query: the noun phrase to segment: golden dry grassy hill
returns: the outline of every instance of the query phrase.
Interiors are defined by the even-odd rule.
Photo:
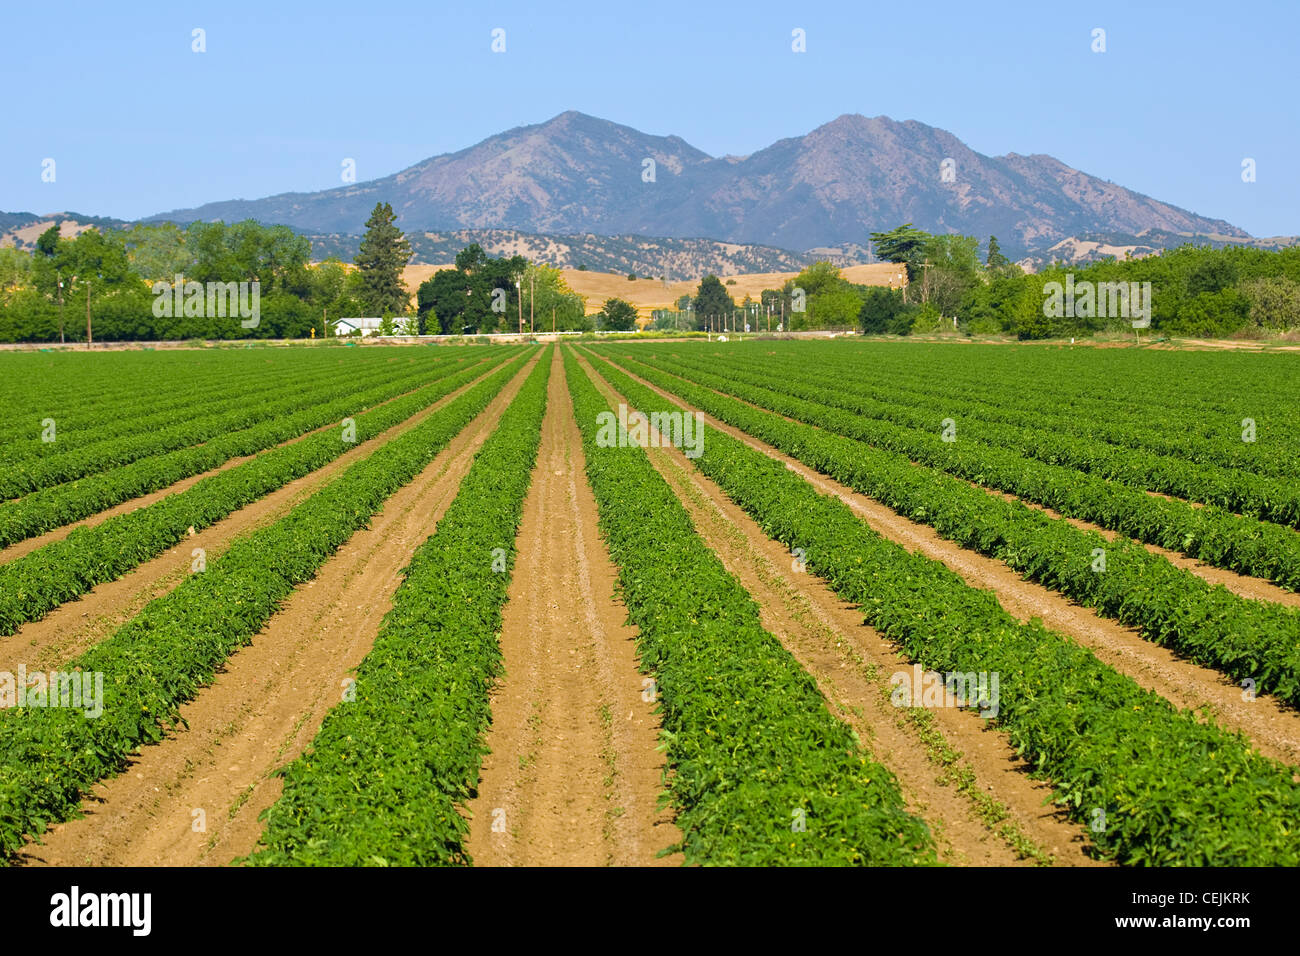
[[[599,311],[607,299],[615,297],[624,299],[636,307],[641,317],[648,319],[652,310],[670,308],[681,295],[694,295],[699,281],[662,282],[656,279],[642,278],[630,280],[624,275],[569,269],[563,269],[563,279],[575,292],[586,297],[587,313]],[[743,274],[721,277],[729,293],[739,304],[747,295],[758,301],[761,290],[779,288],[787,281],[797,276],[795,272],[780,273],[773,272]],[[842,271],[845,278],[858,284],[899,287],[906,282],[902,267],[892,263],[877,263],[845,267]],[[413,295],[420,284],[436,272],[455,267],[451,264],[413,264],[405,267],[402,278]]]

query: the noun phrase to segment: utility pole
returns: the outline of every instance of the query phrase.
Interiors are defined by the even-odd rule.
[[[65,344],[64,328],[63,297],[63,282],[61,278],[61,273],[55,273],[58,278],[59,312],[60,336],[60,344]]]
[[[530,274],[530,333],[534,331],[534,311],[535,303],[534,284],[535,276]]]
[[[552,330],[554,336],[556,332],[556,307],[553,303],[553,315]]]
[[[522,335],[522,301],[521,282],[518,278],[516,281],[519,319],[519,334]]]
[[[87,291],[86,306],[87,340],[87,348],[90,349],[93,345],[90,306],[91,283],[87,279],[86,287]]]

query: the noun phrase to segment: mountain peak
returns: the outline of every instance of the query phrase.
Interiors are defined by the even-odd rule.
[[[507,229],[554,234],[633,234],[671,238],[706,238],[798,250],[865,242],[870,233],[908,222],[928,231],[999,236],[1007,255],[1017,256],[1084,232],[1137,232],[1144,229],[1248,237],[1242,230],[1107,183],[1042,154],[989,157],[973,151],[950,132],[915,121],[845,112],[802,136],[785,139],[748,155],[715,159],[676,136],[658,136],[575,110],[566,110],[541,123],[507,130],[457,152],[436,156],[385,178],[320,192],[220,203],[152,218],[180,221],[251,218],[290,225],[309,233],[358,234],[376,201],[391,202],[405,230]]]

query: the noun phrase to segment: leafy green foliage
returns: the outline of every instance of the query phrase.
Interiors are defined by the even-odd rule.
[[[552,353],[548,348],[480,451],[437,529],[413,556],[371,650],[356,671],[355,699],[342,702],[329,713],[309,749],[285,769],[284,795],[268,812],[263,848],[249,859],[257,865],[438,865],[470,863],[464,840],[469,829],[457,806],[467,801],[478,782],[492,683],[502,670],[497,636],[515,559],[514,543],[540,439]],[[507,556],[505,573],[494,571],[492,548],[501,547]]]
[[[493,259],[477,244],[473,243],[456,256],[456,269],[438,270],[417,289],[418,311],[426,333],[452,334],[475,334],[479,332],[517,331],[520,311],[519,291],[514,284],[525,272],[529,263],[521,256]],[[493,311],[493,305],[497,301],[506,307],[504,312]],[[431,312],[438,327],[429,322]]]
[[[1047,506],[1066,516],[1095,522],[1106,528],[1233,571],[1270,579],[1291,590],[1300,590],[1300,539],[1292,529],[1209,505],[1198,509],[1185,501],[1162,499],[1088,471],[1030,459],[998,444],[969,441],[945,442],[940,434],[941,415],[931,419],[931,429],[902,427],[785,394],[787,384],[769,379],[765,386],[749,386],[701,367],[692,377],[772,410],[889,451],[956,476]],[[1113,472],[1140,486],[1153,483],[1152,472],[1178,476],[1168,479],[1202,497],[1215,496],[1262,510],[1289,523],[1296,521],[1299,506],[1294,492],[1275,481],[1271,486],[1282,499],[1272,503],[1267,496],[1269,480],[1232,479],[1203,469],[1136,462],[1120,453],[1111,456]],[[972,431],[989,434],[989,441],[1033,441],[1025,435],[974,423]],[[1054,440],[1044,435],[1040,441],[1051,451]],[[1090,460],[1084,451],[1075,451],[1075,460]]]
[[[906,812],[894,777],[860,749],[850,728],[830,715],[813,679],[761,624],[757,605],[700,539],[680,502],[641,449],[597,446],[597,416],[611,409],[566,349],[566,373],[584,443],[588,476],[598,504],[600,526],[618,570],[621,592],[639,632],[638,650],[642,668],[656,679],[671,775],[669,781],[687,863],[756,865],[913,864],[934,862],[931,840],[925,824]],[[806,832],[792,832],[792,814],[804,811]],[[664,407],[659,403],[641,406],[646,412]]]
[[[599,325],[602,329],[617,331],[630,331],[636,328],[637,313],[636,308],[624,300],[617,298],[610,298],[604,304],[599,314]]]
[[[910,222],[885,232],[871,233],[871,238],[876,256],[884,261],[900,263],[906,267],[909,282],[917,280],[927,245],[932,238],[931,234],[913,227]]]
[[[1173,647],[1198,663],[1216,667],[1235,678],[1253,678],[1260,693],[1271,693],[1292,704],[1300,704],[1300,615],[1290,608],[1242,599],[1123,539],[1111,541],[1016,501],[1008,501],[924,466],[916,459],[840,435],[854,420],[795,398],[787,399],[765,389],[748,388],[692,370],[691,378],[809,423],[789,422],[703,388],[638,365],[651,381],[688,398],[699,406],[910,518],[929,524],[946,538],[1004,561],[1018,572],[1141,631],[1147,639]],[[1098,548],[1106,553],[1106,569],[1101,574],[1092,567]],[[954,447],[935,438],[944,450]]]
[[[1005,613],[991,593],[972,588],[946,567],[878,536],[839,499],[820,494],[783,464],[715,430],[695,464],[784,545],[805,549],[808,568],[864,612],[867,622],[894,640],[907,655],[929,670],[1000,673],[1000,708],[996,721],[1020,753],[1054,785],[1058,802],[1080,823],[1094,823],[1096,808],[1105,811],[1105,828],[1089,834],[1099,853],[1127,865],[1297,865],[1300,853],[1294,834],[1300,799],[1289,768],[1255,754],[1242,739],[1175,707],[1099,661],[1088,651],[1035,621],[1024,625]],[[730,398],[718,402],[727,420],[773,444],[797,447],[819,461],[815,430],[754,409]],[[631,401],[674,407],[619,371],[610,371],[611,382]],[[715,393],[637,364],[637,371],[696,402]],[[1001,515],[988,523],[968,507],[968,519],[982,528],[996,527]]]
[[[708,275],[701,280],[692,303],[694,309],[696,329],[705,329],[711,315],[713,318],[713,328],[721,327],[720,317],[731,314],[736,308],[735,302],[716,275]]]
[[[114,504],[218,465],[234,456],[262,450],[267,444],[248,445],[237,433],[259,425],[269,426],[258,434],[295,436],[334,419],[332,412],[322,417],[316,406],[341,403],[339,415],[356,406],[359,395],[380,388],[376,395],[365,395],[368,404],[411,390],[428,381],[426,368],[393,371],[377,367],[350,380],[345,388],[340,390],[335,369],[327,370],[316,380],[262,382],[233,394],[228,392],[207,403],[194,401],[183,420],[139,434],[70,447],[58,441],[49,443],[29,442],[31,449],[55,449],[59,454],[35,455],[0,469],[0,498],[10,498],[92,475],[89,481],[122,491]],[[203,447],[172,459],[188,463],[181,469],[159,473],[178,476],[129,490],[116,469],[149,457],[161,464],[157,456],[203,443]],[[7,530],[12,504],[0,506],[0,547],[19,539]],[[40,505],[50,511],[42,529],[58,526],[53,522],[58,506]],[[64,488],[57,494],[76,496],[87,489],[85,481],[75,488]]]
[[[64,538],[0,566],[0,634],[12,633],[23,623],[43,617],[51,609],[117,577],[182,540],[190,527],[202,530],[241,507],[330,462],[355,446],[342,440],[341,429],[331,428],[295,443],[274,448],[234,468],[211,475],[182,492],[167,497],[147,507],[116,516],[97,525],[75,529]],[[357,445],[402,422],[483,373],[481,369],[469,368],[408,395],[355,416]],[[507,366],[470,390],[476,395],[486,385],[500,386],[511,371]]]
[[[460,430],[489,403],[515,369],[513,365],[474,386],[410,430],[375,449],[275,523],[237,541],[202,573],[192,575],[105,641],[66,664],[64,668],[104,674],[103,714],[91,720],[79,710],[63,708],[13,708],[0,712],[0,856],[10,855],[22,846],[25,834],[39,835],[51,821],[66,819],[97,780],[121,771],[138,745],[158,741],[179,717],[178,707],[213,679],[222,662],[238,647],[249,642],[295,587],[312,578],[325,561],[377,512],[387,498],[415,477]]]

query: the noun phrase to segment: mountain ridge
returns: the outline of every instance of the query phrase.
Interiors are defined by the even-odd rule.
[[[142,221],[249,218],[283,223],[312,234],[358,234],[376,201],[391,202],[403,230],[439,232],[473,229],[511,229],[526,233],[632,235],[715,240],[790,249],[807,249],[865,242],[869,234],[909,221],[923,230],[997,236],[1005,251],[1015,256],[1046,249],[1066,238],[1092,232],[1217,234],[1246,241],[1250,234],[1225,221],[1204,216],[1084,173],[1045,153],[981,155],[950,132],[916,121],[845,113],[801,136],[786,137],[743,157],[712,157],[675,135],[659,136],[570,109],[541,123],[515,127],[457,151],[430,157],[386,177],[315,192],[293,192],[252,200],[230,200],[158,214]],[[953,161],[951,181],[944,179],[941,163]],[[652,178],[646,182],[647,160],[653,160]]]

